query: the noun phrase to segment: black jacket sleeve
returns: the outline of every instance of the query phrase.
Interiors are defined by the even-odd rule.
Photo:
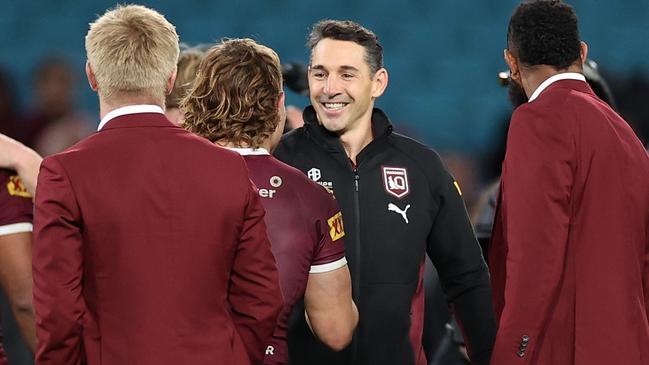
[[[437,186],[433,187],[436,192],[433,196],[437,197],[438,212],[428,238],[427,252],[438,272],[442,288],[463,332],[472,363],[481,365],[489,362],[495,339],[496,326],[492,304],[490,283],[488,270],[472,228],[461,194],[460,187],[438,160],[440,171],[436,174]]]

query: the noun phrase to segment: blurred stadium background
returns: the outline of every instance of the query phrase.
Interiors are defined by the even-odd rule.
[[[379,104],[395,122],[423,141],[438,149],[480,153],[489,148],[494,134],[494,124],[508,107],[505,91],[498,88],[494,78],[497,72],[505,67],[502,57],[507,21],[517,1],[505,0],[446,1],[438,0],[407,0],[403,1],[371,0],[335,0],[324,2],[292,0],[264,0],[212,1],[189,0],[185,1],[141,1],[145,5],[156,8],[175,24],[183,42],[191,44],[206,44],[223,37],[251,37],[275,49],[284,62],[307,63],[309,56],[304,44],[310,25],[321,18],[352,19],[376,31],[384,45],[386,65],[390,73],[390,86]],[[97,114],[97,99],[84,82],[83,67],[85,61],[84,38],[89,23],[115,3],[110,1],[47,1],[43,0],[17,1],[3,0],[0,15],[0,67],[7,69],[17,83],[20,106],[29,107],[32,96],[32,71],[39,61],[47,56],[58,56],[70,62],[78,74],[77,95],[78,106],[93,116]],[[649,26],[649,0],[594,1],[579,0],[571,2],[580,16],[582,36],[590,45],[590,54],[611,77],[621,77],[634,72],[649,74]],[[299,106],[307,105],[308,99],[295,94],[290,94],[287,102]]]

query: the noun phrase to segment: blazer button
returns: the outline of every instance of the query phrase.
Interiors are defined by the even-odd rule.
[[[527,335],[523,335],[521,338],[522,343],[528,343],[529,341],[529,336]]]
[[[524,351],[520,350],[517,352],[517,356],[521,358],[524,357],[525,354]]]

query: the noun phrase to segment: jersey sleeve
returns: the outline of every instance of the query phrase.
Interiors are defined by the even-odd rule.
[[[0,174],[0,235],[5,235],[24,232],[32,232],[33,206],[31,196],[25,188],[22,182],[18,176],[9,172],[2,170]]]
[[[344,239],[345,233],[343,223],[342,214],[338,205],[333,195],[323,191],[317,196],[325,200],[326,204],[321,206],[325,207],[316,216],[316,231],[318,235],[318,240],[314,252],[314,256],[309,273],[322,273],[335,270],[346,265]]]

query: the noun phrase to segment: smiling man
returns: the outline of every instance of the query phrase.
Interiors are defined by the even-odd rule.
[[[488,364],[495,333],[488,272],[465,210],[459,187],[433,150],[413,140],[393,132],[389,118],[373,105],[388,86],[388,72],[383,66],[382,47],[374,33],[354,22],[326,20],[316,23],[309,37],[311,56],[309,70],[310,106],[304,110],[305,126],[285,135],[275,153],[277,157],[306,173],[308,177],[333,191],[342,208],[346,237],[346,255],[352,275],[353,295],[359,309],[360,322],[352,345],[340,353],[333,353],[306,332],[289,338],[292,364],[384,364],[427,365],[422,343],[424,300],[422,280],[425,255],[429,255],[436,267],[447,296],[465,330],[471,358],[475,364]]]

